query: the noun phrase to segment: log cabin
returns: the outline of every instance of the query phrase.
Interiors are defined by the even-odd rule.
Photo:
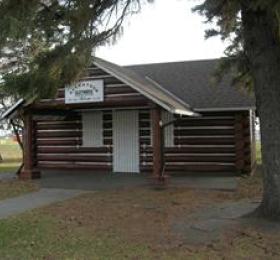
[[[231,77],[227,76],[217,85],[211,84],[211,78],[219,60],[208,60],[164,63],[127,66],[120,66],[96,57],[81,79],[70,86],[59,89],[55,98],[39,100],[35,102],[28,102],[21,100],[6,113],[4,117],[11,117],[21,109],[24,116],[24,167],[20,175],[21,179],[40,178],[40,172],[46,170],[69,170],[111,173],[149,174],[153,176],[199,174],[236,176],[242,174],[249,174],[255,169],[255,104],[254,97],[231,86]]]

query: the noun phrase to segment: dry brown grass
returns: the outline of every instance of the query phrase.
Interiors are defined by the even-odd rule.
[[[30,181],[8,180],[10,181],[0,181],[0,200],[6,199],[7,198],[14,197],[30,192],[38,190],[39,188],[37,185]]]
[[[212,204],[221,200],[210,192],[196,192],[192,190],[184,189],[174,189],[162,191],[157,191],[146,188],[138,188],[134,189],[130,189],[92,193],[87,194],[59,205],[55,205],[47,209],[47,212],[60,219],[64,222],[77,227],[81,226],[91,233],[108,232],[115,232],[127,240],[138,243],[147,243],[151,245],[169,245],[176,242],[176,237],[171,231],[169,223],[176,217],[189,214],[209,204],[210,200]]]

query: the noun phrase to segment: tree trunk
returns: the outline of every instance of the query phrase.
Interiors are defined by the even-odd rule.
[[[257,109],[260,118],[262,147],[263,173],[263,195],[262,202],[257,212],[262,216],[267,218],[280,220],[280,47],[276,22],[276,18],[273,13],[263,10],[251,10],[243,6],[242,13],[242,18],[244,34],[244,44],[245,52],[248,58],[251,72],[253,76],[255,89]]]
[[[24,149],[22,140],[21,140],[19,131],[21,130],[21,134],[23,130],[23,128],[22,126],[20,130],[19,128],[20,127],[16,125],[13,120],[10,120],[11,126],[12,124],[13,131],[16,137],[17,142],[19,146],[21,149],[21,150],[23,154],[23,149]]]
[[[10,120],[11,126],[12,124],[13,131],[16,137],[17,142],[20,148],[21,148],[22,158],[23,159],[24,151],[23,143],[19,133],[19,129],[20,129],[22,134],[23,130],[23,127],[21,127],[18,125],[12,120]],[[16,174],[18,177],[19,175],[22,170],[24,166],[23,160],[22,159],[22,162],[18,169],[17,169]]]

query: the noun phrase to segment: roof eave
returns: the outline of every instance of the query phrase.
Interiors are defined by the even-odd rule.
[[[174,114],[183,115],[187,116],[198,117],[202,115],[200,114],[192,111],[188,111],[179,109],[175,109],[174,112]]]
[[[16,113],[20,107],[21,107],[25,104],[25,100],[23,99],[19,99],[16,103],[4,112],[0,119],[0,121],[6,120],[7,119],[11,119],[15,117]]]
[[[241,111],[256,110],[256,107],[254,106],[237,106],[235,107],[218,107],[214,108],[216,107],[202,108],[194,108],[194,111],[201,112],[210,111],[217,112],[222,111],[220,112],[225,111]]]

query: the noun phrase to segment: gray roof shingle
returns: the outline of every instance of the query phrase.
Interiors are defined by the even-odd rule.
[[[211,77],[217,67],[219,61],[217,58],[212,60],[205,60],[180,62],[160,63],[126,66],[126,67],[143,76],[149,77],[190,105],[193,109],[236,109],[255,108],[255,100],[252,94],[251,95],[244,91],[242,91],[231,85],[231,78],[228,74],[221,83],[215,86],[210,81]]]

